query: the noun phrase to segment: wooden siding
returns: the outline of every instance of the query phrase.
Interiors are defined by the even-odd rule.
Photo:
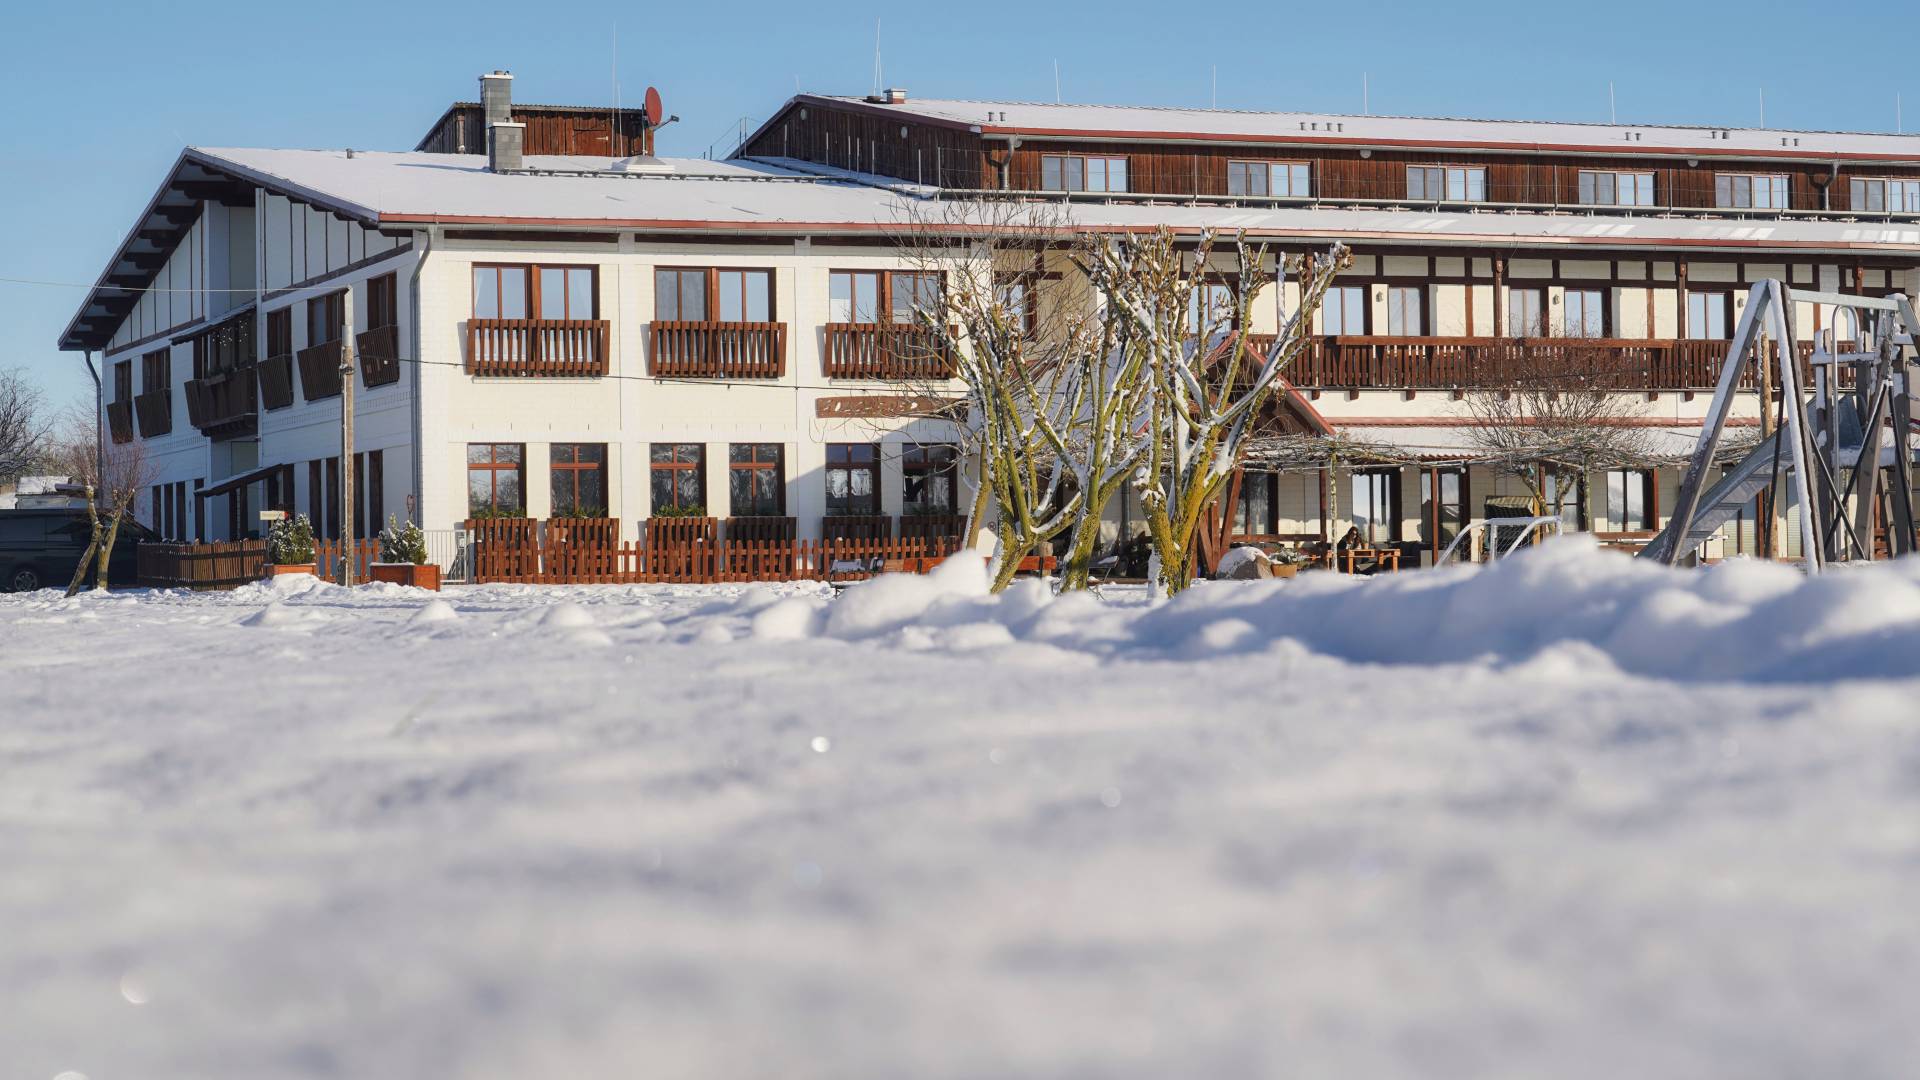
[[[790,158],[952,188],[992,187],[992,171],[984,166],[985,145],[978,135],[962,130],[923,123],[910,115],[879,115],[829,108],[810,102],[787,108],[741,151],[744,156]]]
[[[565,155],[611,157],[651,154],[653,150],[652,130],[642,109],[621,110],[513,105],[510,118],[526,125],[523,152],[530,155]],[[457,103],[446,112],[415,148],[421,152],[455,154],[485,154],[486,148],[484,113],[479,103]]]

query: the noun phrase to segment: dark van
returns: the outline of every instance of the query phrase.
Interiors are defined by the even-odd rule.
[[[47,508],[0,510],[0,590],[19,592],[51,587],[66,588],[81,557],[85,554],[90,536],[90,522],[85,510]],[[129,517],[122,521],[109,566],[110,585],[133,585],[136,579],[135,544],[156,539],[155,534]],[[90,569],[86,583],[91,588],[92,574]]]

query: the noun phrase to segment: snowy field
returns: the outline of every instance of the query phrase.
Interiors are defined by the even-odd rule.
[[[1920,561],[1806,580],[1772,565],[1664,572],[1568,539],[1491,570],[1206,585],[1158,607],[1136,592],[1054,601],[1037,582],[989,600],[971,567],[831,592],[815,586],[404,589],[256,585],[232,593],[0,596],[0,1078],[121,1078],[972,1077],[1913,1077],[1920,1053]]]

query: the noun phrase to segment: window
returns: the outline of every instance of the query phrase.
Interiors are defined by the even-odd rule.
[[[1367,545],[1378,546],[1398,541],[1400,520],[1399,503],[1400,474],[1398,469],[1358,470],[1352,474],[1352,520]]]
[[[597,266],[481,265],[473,267],[473,317],[480,319],[592,320],[597,318]]]
[[[847,324],[870,324],[879,322],[880,298],[883,273],[868,271],[857,272],[835,271],[830,274],[829,311],[828,322]]]
[[[1856,211],[1910,213],[1920,213],[1920,179],[1908,180],[1885,178],[1856,178],[1850,181],[1851,208]]]
[[[996,301],[1007,319],[1020,328],[1021,333],[1030,337],[1034,333],[1036,322],[1034,299],[1033,275],[1023,273],[1002,275],[996,286]]]
[[[1422,539],[1437,554],[1453,541],[1466,522],[1467,478],[1465,469],[1430,469],[1422,472]]]
[[[1752,208],[1785,209],[1789,207],[1789,189],[1788,178],[1785,174],[1767,175],[1717,174],[1715,182],[1716,206],[1724,208]]]
[[[893,322],[900,324],[911,324],[919,321],[919,313],[937,316],[941,309],[941,283],[939,274],[931,272],[892,272],[888,276]]]
[[[1407,173],[1409,199],[1437,201],[1486,201],[1485,169],[1481,167],[1447,166],[1408,166]]]
[[[902,455],[903,489],[903,514],[953,514],[957,512],[956,480],[959,456],[958,447],[951,444],[906,444]]]
[[[396,274],[390,273],[369,279],[366,289],[367,315],[366,326],[371,330],[397,325],[396,286]]]
[[[1127,163],[1125,157],[1088,157],[1064,155],[1042,155],[1042,190],[1061,191],[1127,192]]]
[[[877,446],[870,444],[828,444],[825,475],[827,508],[828,515],[871,515],[879,513],[879,455]]]
[[[114,402],[128,402],[132,397],[132,360],[118,361],[114,366]]]
[[[1578,177],[1579,203],[1586,205],[1655,206],[1653,188],[1654,174],[1650,172],[1622,172],[1581,170]]]
[[[1234,534],[1238,536],[1255,536],[1272,535],[1278,532],[1276,516],[1278,473],[1249,469],[1243,472],[1239,500],[1235,508]]]
[[[1545,476],[1547,514],[1559,516],[1565,529],[1571,531],[1581,531],[1585,525],[1584,505],[1585,479],[1583,474],[1547,470]]]
[[[340,339],[344,314],[344,293],[336,291],[323,296],[310,299],[306,302],[307,326],[307,343],[309,347],[332,342]]]
[[[735,517],[752,516],[780,516],[784,514],[784,462],[783,447],[776,443],[735,443],[729,449],[730,514]]]
[[[1228,161],[1228,195],[1306,197],[1310,195],[1310,167],[1307,162]]]
[[[1188,330],[1196,334],[1208,334],[1232,329],[1238,313],[1231,287],[1226,282],[1202,281],[1193,283],[1189,292],[1188,317]]]
[[[661,269],[656,271],[655,294],[655,319],[661,321],[706,322],[769,322],[774,318],[773,279],[771,270]]]
[[[917,310],[937,315],[943,307],[941,274],[935,272],[832,271],[829,282],[829,323],[871,324],[879,322],[884,310],[897,325],[918,323]]]
[[[524,448],[523,444],[468,443],[469,516],[473,518],[524,516]],[[336,465],[334,459],[328,459],[329,471]],[[330,478],[336,493],[338,484]]]
[[[1388,334],[1394,336],[1418,336],[1424,333],[1422,290],[1416,286],[1393,286],[1388,289]]]
[[[293,354],[292,333],[292,308],[286,307],[267,313],[266,336],[267,353],[268,357],[287,356]]]
[[[1368,331],[1368,309],[1367,288],[1363,286],[1330,287],[1325,294],[1321,310],[1322,333],[1329,336],[1350,336],[1365,335]]]
[[[650,479],[652,511],[655,516],[700,517],[706,514],[704,445],[697,443],[654,443],[650,449]]]
[[[1653,474],[1651,470],[1637,469],[1614,469],[1606,472],[1607,529],[1615,532],[1638,531],[1652,531],[1655,527],[1651,513],[1653,506]]]
[[[1566,289],[1564,300],[1563,336],[1578,338],[1602,338],[1606,336],[1606,317],[1605,290]]]
[[[1538,288],[1511,288],[1508,295],[1508,313],[1507,334],[1517,337],[1547,337],[1547,324],[1545,314],[1545,291]]]
[[[556,517],[579,518],[602,518],[608,516],[606,469],[607,448],[605,444],[587,444],[557,443],[550,446],[550,478],[551,516]]]
[[[1725,340],[1730,338],[1731,313],[1733,304],[1732,293],[1724,291],[1694,291],[1687,294],[1687,313],[1686,338],[1698,340]]]
[[[154,393],[166,391],[171,387],[170,366],[171,348],[164,348],[145,353],[142,357],[142,393]]]

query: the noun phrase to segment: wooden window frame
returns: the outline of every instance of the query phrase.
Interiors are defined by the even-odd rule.
[[[112,400],[116,403],[129,403],[133,396],[132,358],[128,359],[117,361],[114,366],[113,375],[115,396]]]
[[[1234,505],[1233,537],[1261,537],[1278,535],[1279,507],[1279,479],[1281,474],[1278,470],[1247,467],[1241,472],[1240,491]],[[1266,508],[1264,520],[1258,521],[1251,520],[1249,495],[1257,485],[1265,490]]]
[[[1559,337],[1574,340],[1601,340],[1610,337],[1612,330],[1612,291],[1610,287],[1565,286],[1562,290],[1562,317]],[[1601,325],[1598,335],[1581,333],[1577,334],[1569,332],[1571,311],[1573,306],[1568,299],[1575,294],[1596,293],[1600,298]]]
[[[1071,193],[1075,192],[1098,194],[1131,193],[1131,167],[1128,155],[1098,154],[1041,154],[1040,158],[1041,182],[1038,190]],[[1092,172],[1088,164],[1093,161],[1103,161],[1103,175],[1106,179],[1105,186],[1096,189],[1087,185]],[[1061,187],[1046,187],[1047,162],[1051,160],[1060,161]],[[1068,186],[1066,163],[1077,160],[1080,167],[1080,187]],[[1114,162],[1119,162],[1123,180],[1121,187],[1115,188],[1111,183]]]
[[[1464,466],[1432,467],[1421,470],[1423,523],[1422,528],[1426,530],[1431,559],[1435,564],[1448,545],[1471,521],[1471,469]],[[1451,505],[1457,509],[1455,529],[1453,536],[1443,535],[1442,508]],[[1457,478],[1457,501],[1444,501],[1440,478],[1449,476]]]
[[[1385,477],[1386,481],[1387,516],[1386,527],[1387,536],[1383,539],[1377,539],[1366,534],[1373,526],[1369,522],[1369,530],[1362,530],[1362,542],[1376,547],[1399,544],[1404,527],[1403,514],[1403,469],[1398,466],[1354,468],[1350,473],[1349,513],[1353,507],[1353,499],[1361,491],[1360,478]],[[1375,509],[1369,497],[1369,515]],[[1370,494],[1373,486],[1370,482],[1367,486]],[[1356,520],[1351,523],[1357,526],[1360,522]]]
[[[322,295],[310,298],[305,303],[305,309],[308,335],[307,346],[312,347],[340,340],[344,316],[345,290],[335,290]],[[330,332],[328,337],[316,337],[316,327]]]
[[[141,355],[141,392],[145,394],[167,391],[171,386],[171,346],[148,351]]]
[[[266,317],[266,339],[268,357],[294,354],[292,328],[292,305],[269,311]]]
[[[1342,302],[1338,307],[1342,314],[1342,326],[1338,331],[1327,329],[1325,298],[1320,308],[1321,326],[1324,336],[1352,337],[1361,336],[1371,336],[1373,324],[1371,305],[1371,284],[1345,284],[1336,282],[1327,289],[1327,295],[1334,295],[1338,289],[1356,289],[1360,291],[1362,299],[1360,304],[1361,328],[1356,334],[1345,325],[1346,306]]]
[[[1576,194],[1579,205],[1623,207],[1652,207],[1658,205],[1655,171],[1631,169],[1579,169],[1576,181]],[[1621,201],[1619,195],[1621,178],[1633,177],[1636,194],[1644,179],[1648,201]],[[1602,176],[1610,178],[1611,199],[1605,201],[1599,200],[1600,180]]]
[[[600,283],[600,264],[569,262],[476,262],[470,266],[470,311],[479,311],[477,272],[483,270],[523,270],[526,276],[525,316],[518,318],[533,321],[599,321]],[[550,320],[543,316],[542,270],[586,270],[591,274],[590,293],[593,299],[593,313],[583,316],[570,313],[555,320]],[[499,302],[505,295],[497,284],[503,279],[496,274],[496,311],[504,308]],[[516,320],[512,316],[497,315],[486,318]]]
[[[608,476],[609,444],[602,442],[569,442],[549,444],[549,517],[578,516],[582,503],[580,486],[582,474],[599,474],[602,503],[599,514],[584,516],[605,517],[610,516],[610,494]],[[560,501],[552,497],[563,479],[571,492],[571,513],[563,514],[560,508]],[[583,462],[580,458],[582,448],[598,448],[600,460]],[[561,457],[563,448],[572,452],[570,458]]]
[[[1734,303],[1733,291],[1726,289],[1702,288],[1687,288],[1683,294],[1686,310],[1685,326],[1682,338],[1688,340],[1730,340],[1735,330]],[[1704,298],[1717,297],[1721,302],[1721,319],[1726,333],[1723,337],[1707,338],[1697,336],[1693,306],[1693,299],[1697,296]]]
[[[893,317],[894,279],[901,277],[931,276],[936,279],[942,304],[944,305],[946,276],[944,271],[889,269],[829,269],[829,288],[828,293],[829,315],[833,301],[832,287],[834,276],[878,275],[876,317],[873,323],[861,323],[856,320],[828,320],[835,325],[917,325],[912,322],[898,322]],[[849,315],[856,314],[850,303]]]
[[[1386,285],[1387,293],[1386,297],[1388,325],[1388,336],[1420,337],[1426,335],[1428,323],[1427,311],[1430,306],[1425,285]],[[1396,312],[1396,302],[1399,297],[1410,292],[1417,306],[1415,326],[1409,330],[1403,325],[1397,333],[1393,328]]]
[[[1715,174],[1715,208],[1750,209],[1790,209],[1792,200],[1791,178],[1788,174],[1778,173],[1719,172]],[[1777,186],[1780,196],[1780,201],[1761,206],[1754,201],[1753,192],[1757,185],[1753,182],[1765,180],[1769,189]],[[1748,181],[1748,201],[1743,204],[1737,201],[1736,183],[1742,180]]]
[[[826,444],[826,462],[823,468],[823,481],[826,500],[826,516],[833,517],[870,516],[882,513],[881,461],[882,457],[880,444],[867,442]],[[872,506],[868,509],[850,508],[834,508],[833,503],[831,476],[836,472],[848,473],[847,489],[850,497],[853,490],[852,474],[865,471],[870,477]],[[835,451],[863,448],[872,454],[870,462],[837,462],[833,460]]]
[[[1231,197],[1243,196],[1252,197],[1312,198],[1312,161],[1288,159],[1256,159],[1232,158],[1227,161],[1227,194]],[[1262,171],[1264,191],[1259,192],[1233,192],[1234,171],[1236,167]],[[1307,169],[1307,191],[1293,191],[1292,170],[1297,167]],[[1287,186],[1289,190],[1283,193],[1274,192],[1274,174],[1283,170],[1288,179]]]
[[[475,509],[472,498],[472,473],[483,472],[488,474],[489,497],[486,508],[496,516],[501,516],[498,478],[501,472],[512,472],[518,475],[520,498],[516,517],[525,516],[527,511],[526,466],[526,443],[481,442],[467,444],[466,473],[468,480],[469,517],[475,517]],[[499,454],[500,447],[514,447],[518,449],[517,461],[502,461]],[[471,449],[476,446],[488,447],[488,460],[483,462],[472,461]]]
[[[902,514],[949,515],[958,514],[958,494],[960,471],[960,446],[954,443],[928,443],[910,442],[902,445],[901,459],[902,479]],[[947,486],[946,506],[942,507],[917,503],[909,497],[913,484],[918,481],[924,484],[927,479],[945,473],[952,479]],[[934,459],[940,455],[948,459],[939,463]]]
[[[1604,479],[1608,499],[1605,511],[1608,531],[1621,532],[1651,531],[1658,528],[1657,485],[1655,470],[1648,468],[1612,468],[1604,471]],[[1641,499],[1641,517],[1639,525],[1627,522],[1623,507],[1615,507],[1615,476],[1625,474],[1630,481],[1637,478]],[[1616,515],[1622,524],[1615,528]],[[1627,489],[1623,483],[1622,494]]]
[[[710,516],[707,504],[707,461],[706,444],[698,442],[656,442],[648,444],[649,471],[648,476],[651,513],[659,516],[662,506],[654,491],[654,479],[662,473],[694,472],[698,478],[696,485],[700,499],[698,514],[686,513],[671,516]],[[695,509],[679,503],[679,484],[676,482],[669,486],[674,495],[671,508],[678,511]],[[655,453],[660,447],[671,447],[671,458],[666,461],[657,460]],[[681,451],[692,448],[695,452],[693,461],[681,459]]]
[[[995,274],[995,298],[997,303],[1006,306],[1003,289],[1017,287],[1023,290],[1023,301],[1019,316],[1023,336],[1030,338],[1035,335],[1037,324],[1037,309],[1038,285],[1044,274],[1036,270],[1000,271]]]
[[[1507,336],[1517,338],[1535,337],[1542,338],[1553,336],[1550,321],[1550,300],[1549,291],[1545,286],[1531,285],[1511,285],[1507,287],[1506,326]],[[1532,296],[1537,301],[1535,319],[1529,328],[1535,332],[1531,334],[1517,332],[1513,302],[1517,296]]]
[[[776,271],[769,267],[699,266],[660,265],[655,267],[654,320],[672,322],[736,323],[741,324],[780,321],[777,299]],[[724,273],[755,274],[764,276],[767,283],[767,315],[765,319],[725,320],[721,315],[720,275]],[[669,317],[660,311],[661,292],[658,286],[659,276],[662,272],[683,275],[698,273],[704,275],[703,292],[706,315],[705,319],[688,319],[679,314]],[[747,310],[745,293],[741,296],[743,317]],[[685,294],[676,292],[676,300]]]
[[[778,517],[786,515],[786,494],[785,445],[778,442],[746,442],[728,444],[728,483],[729,516],[734,517]],[[739,493],[734,484],[734,478],[741,473],[772,472],[774,477],[774,507],[770,510],[750,508],[744,513],[739,506]],[[741,448],[748,448],[749,460],[741,461],[735,456]],[[772,447],[771,461],[761,458],[760,450]]]
[[[397,274],[391,272],[370,278],[366,282],[366,325],[368,331],[397,326]]]
[[[1444,203],[1451,202],[1488,202],[1487,166],[1482,165],[1451,164],[1443,162],[1416,162],[1406,164],[1407,198],[1411,201]],[[1442,193],[1438,196],[1424,194],[1416,196],[1411,189],[1414,170],[1423,170],[1422,187],[1426,186],[1425,171],[1439,171]],[[1461,172],[1463,181],[1463,196],[1456,198],[1451,195],[1451,175],[1455,172]],[[1472,195],[1471,179],[1476,173],[1479,179],[1480,194],[1477,198]]]

